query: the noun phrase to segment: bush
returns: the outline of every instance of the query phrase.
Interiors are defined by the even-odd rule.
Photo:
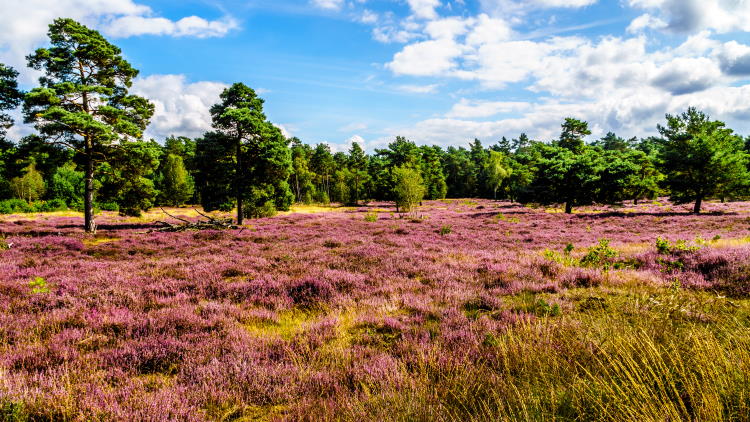
[[[600,239],[598,245],[590,248],[587,254],[580,261],[582,266],[591,267],[597,267],[601,266],[608,270],[612,264],[612,260],[618,256],[618,252],[609,246],[609,239]]]
[[[687,241],[683,240],[679,240],[673,243],[672,244],[669,240],[658,237],[656,240],[656,248],[658,253],[664,255],[672,255],[684,253],[689,253],[697,251],[702,248],[697,245],[688,245]]]
[[[113,202],[107,202],[103,203],[97,203],[97,208],[101,210],[108,211],[119,211],[120,209],[119,205],[117,203]]]
[[[65,201],[61,199],[52,199],[41,203],[36,207],[38,211],[43,212],[64,211],[68,209],[68,207]]]
[[[34,212],[36,211],[35,207],[23,200],[19,199],[8,199],[0,201],[0,214],[6,214],[23,213]]]
[[[378,213],[376,212],[369,212],[365,214],[364,220],[367,222],[376,222],[378,219]]]
[[[410,212],[421,202],[424,196],[425,192],[422,176],[417,170],[404,166],[393,169],[394,195],[397,207],[403,212]]]
[[[452,231],[452,227],[449,225],[445,225],[444,227],[443,225],[439,231],[439,233],[442,237],[443,236],[450,234]]]
[[[332,286],[326,281],[308,278],[300,281],[290,287],[288,291],[289,295],[295,304],[303,308],[313,308],[331,299],[334,292]]]
[[[258,218],[271,217],[277,214],[277,211],[273,200],[266,200],[262,205],[257,205],[252,202],[244,206],[244,216],[251,218]]]

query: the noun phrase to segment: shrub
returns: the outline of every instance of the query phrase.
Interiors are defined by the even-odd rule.
[[[342,243],[337,241],[331,240],[326,240],[323,244],[324,247],[329,248],[337,248],[343,245],[342,244]]]
[[[119,211],[120,209],[119,205],[117,203],[113,202],[106,202],[102,203],[97,203],[97,208],[101,210],[108,211]]]
[[[452,226],[448,225],[446,225],[440,228],[439,233],[442,237],[443,236],[450,234],[452,231]]]
[[[12,243],[7,242],[6,238],[1,233],[0,236],[0,251],[8,250],[11,248],[12,244]]]
[[[332,287],[328,282],[321,280],[309,278],[298,281],[288,289],[288,293],[295,305],[305,308],[311,308],[316,307],[332,298],[334,292]]]
[[[569,288],[578,287],[582,287],[586,288],[597,287],[602,284],[603,281],[601,273],[597,270],[576,268],[569,271],[562,276],[560,283],[563,287]]]
[[[37,206],[37,210],[41,212],[63,211],[68,209],[67,205],[65,201],[61,199],[53,199],[43,202]]]
[[[694,252],[702,248],[698,245],[690,245],[684,240],[679,240],[673,243],[672,244],[669,240],[658,237],[656,240],[656,249],[659,254],[668,255]]]
[[[0,214],[7,214],[22,213],[35,212],[36,210],[32,205],[23,200],[19,199],[8,199],[0,201]]]
[[[46,281],[43,277],[36,277],[28,283],[32,293],[35,294],[42,294],[49,293],[50,291],[49,287]]]
[[[601,266],[608,270],[612,265],[612,260],[618,256],[618,252],[609,246],[609,239],[600,239],[597,245],[589,249],[588,253],[582,258],[580,262],[582,266],[591,267],[597,267]]]
[[[275,206],[274,201],[268,200],[263,203],[259,205],[253,202],[248,203],[244,208],[244,213],[246,217],[253,218],[260,218],[271,217],[277,214],[277,210]]]
[[[408,167],[403,166],[393,169],[394,193],[397,207],[403,212],[410,212],[424,198],[425,190],[422,177],[419,171]]]
[[[367,222],[376,222],[378,219],[378,213],[376,212],[367,212],[365,215],[364,220]]]

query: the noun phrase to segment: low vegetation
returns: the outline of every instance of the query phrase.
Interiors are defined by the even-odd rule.
[[[0,222],[4,237],[0,259],[0,420],[571,420],[748,420],[750,401],[750,203],[705,203],[708,213],[699,217],[667,202],[632,204],[623,208],[587,207],[572,215],[499,201],[425,201],[418,211],[421,218],[400,218],[386,202],[315,213],[288,214],[255,220],[253,226],[230,230],[145,233],[161,225],[144,220],[136,225],[112,213],[103,213],[98,234],[87,237],[76,228],[79,217],[51,217],[34,221],[10,218]]]

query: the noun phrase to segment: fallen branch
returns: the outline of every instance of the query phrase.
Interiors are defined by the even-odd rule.
[[[241,227],[233,224],[233,220],[230,218],[215,218],[196,210],[195,211],[202,216],[205,217],[205,220],[191,221],[172,215],[171,215],[162,208],[160,209],[168,216],[174,219],[182,222],[182,224],[172,224],[162,220],[156,222],[164,225],[164,227],[148,231],[151,232],[155,231],[160,232],[179,232],[191,230],[220,230],[237,229]]]

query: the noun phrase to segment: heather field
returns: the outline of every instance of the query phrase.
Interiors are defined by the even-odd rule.
[[[707,203],[703,215],[687,214],[688,208],[663,201],[616,207],[579,207],[572,216],[550,208],[535,208],[486,200],[427,201],[408,217],[395,214],[391,203],[376,203],[357,208],[317,208],[256,220],[240,229],[219,231],[151,232],[165,216],[153,211],[139,219],[100,214],[96,236],[82,234],[80,215],[60,213],[3,216],[0,225],[0,420],[215,420],[381,420],[538,420],[703,421],[750,420],[750,203]],[[189,209],[171,209],[169,213],[197,218]]]

